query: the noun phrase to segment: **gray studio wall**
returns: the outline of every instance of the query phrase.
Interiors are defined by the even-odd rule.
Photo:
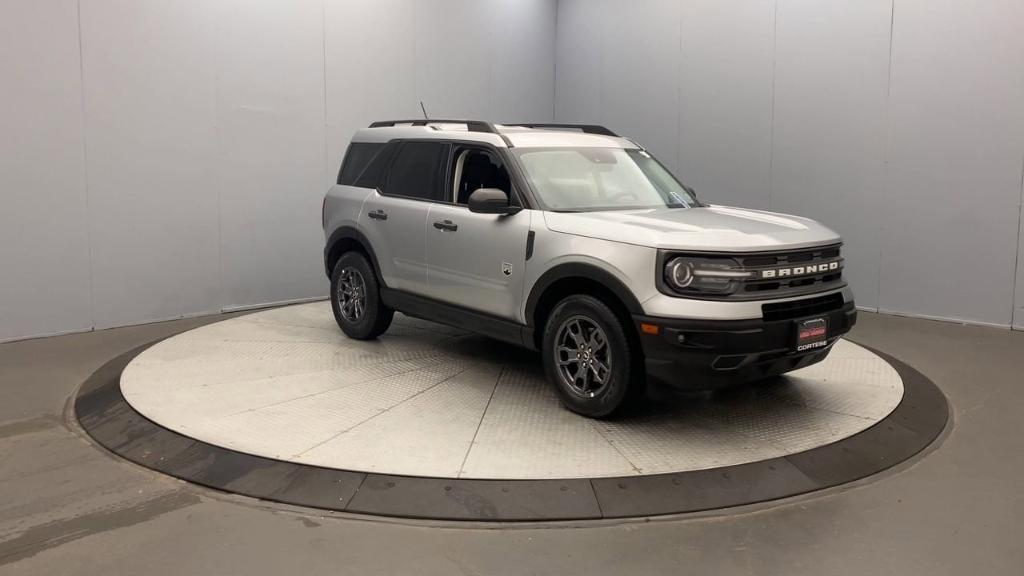
[[[642,141],[711,202],[798,213],[822,220],[844,234],[851,282],[862,307],[897,313],[1024,328],[1024,266],[1015,265],[1024,255],[1024,237],[1020,229],[1024,148],[1024,3],[1017,0],[956,1],[906,0],[560,0],[556,55],[556,121],[602,122]]]
[[[542,120],[553,118],[555,0],[279,0],[254,2],[250,0],[37,0],[0,2],[0,287],[0,341],[158,320],[326,295],[321,259],[320,203],[353,130],[381,117],[418,116],[421,98],[433,115]]]

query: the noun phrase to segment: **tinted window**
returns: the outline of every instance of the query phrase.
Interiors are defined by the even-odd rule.
[[[393,158],[399,144],[398,142],[389,142],[372,160],[366,168],[356,179],[354,186],[365,188],[378,188],[383,181],[383,177],[388,166]]]
[[[385,187],[384,193],[388,195],[433,200],[441,200],[440,169],[447,148],[445,144],[437,142],[405,142],[398,150],[397,155],[390,168]]]
[[[347,151],[338,175],[337,183],[341,185],[353,185],[358,177],[370,163],[373,158],[384,148],[385,144],[381,143],[351,143]]]

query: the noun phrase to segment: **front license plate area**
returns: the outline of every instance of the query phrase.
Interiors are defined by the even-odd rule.
[[[825,347],[827,346],[828,327],[826,318],[814,318],[798,321],[797,324],[795,350],[798,352],[802,352]]]

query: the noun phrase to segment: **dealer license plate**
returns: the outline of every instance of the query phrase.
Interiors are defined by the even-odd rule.
[[[824,318],[816,318],[798,321],[797,326],[796,351],[800,352],[812,350],[818,348],[822,348],[827,346],[827,320]]]

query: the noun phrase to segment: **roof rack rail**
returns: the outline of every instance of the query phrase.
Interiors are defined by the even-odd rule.
[[[413,126],[426,126],[434,124],[465,124],[468,131],[490,133],[498,134],[499,133],[493,124],[485,121],[453,119],[416,119],[412,120],[385,120],[372,122],[369,128],[390,127],[400,124],[407,124]]]
[[[513,126],[529,128],[546,129],[572,129],[579,130],[584,133],[616,137],[620,137],[615,133],[606,127],[598,125],[580,124],[546,123],[514,123],[510,124],[503,124],[507,126]]]

